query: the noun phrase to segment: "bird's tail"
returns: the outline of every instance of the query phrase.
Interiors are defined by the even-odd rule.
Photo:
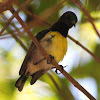
[[[22,91],[23,88],[25,83],[29,76],[28,76],[24,74],[25,75],[21,75],[21,77],[16,81],[15,86],[19,89],[17,90]]]

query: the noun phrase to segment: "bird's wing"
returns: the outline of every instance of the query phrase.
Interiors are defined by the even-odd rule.
[[[32,51],[33,51],[35,46],[33,42],[32,42],[26,55],[21,67],[19,73],[19,75],[22,75],[25,71],[26,70],[28,61],[32,53]],[[45,30],[44,30],[40,32],[36,35],[37,40],[39,41],[51,30],[47,29]]]
[[[32,78],[30,83],[31,85],[35,83],[44,73],[46,71],[43,70],[39,70],[41,71],[38,71],[32,75]]]

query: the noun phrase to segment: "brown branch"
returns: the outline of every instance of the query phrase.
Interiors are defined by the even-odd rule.
[[[92,25],[94,29],[99,37],[100,39],[100,34],[97,29],[94,23],[93,24],[93,19],[90,15],[89,13],[85,8],[82,3],[78,0],[72,0],[73,2],[79,6],[86,15],[88,18],[88,19]]]
[[[6,11],[7,9],[8,11],[14,1],[12,0],[2,0],[4,1],[0,2],[0,13]]]
[[[46,54],[46,50],[45,52],[44,50],[40,45],[35,37],[33,37],[32,31],[31,33],[29,29],[29,28],[23,21],[16,12],[15,15],[16,19],[17,19],[24,29],[28,34],[31,38],[32,36],[33,38],[34,39],[30,38],[32,39],[33,42],[34,40],[34,43],[37,47],[40,51],[41,49],[42,54],[46,56],[45,57],[48,59],[49,58],[50,60],[50,57]],[[13,13],[15,11],[13,7],[12,8],[11,10],[10,8],[11,13]]]
[[[63,6],[63,5],[66,1],[67,0],[62,0],[58,2],[54,5],[49,8],[48,8],[43,12],[38,15],[41,16],[42,19],[44,20],[48,18],[52,15],[59,11]]]
[[[29,15],[34,18],[35,18],[36,22],[36,23],[41,24],[39,23],[43,23],[49,26],[50,26],[50,24],[39,17],[34,14],[33,14],[25,8],[22,8],[23,10],[24,11]],[[18,3],[16,0],[15,4],[20,7],[19,1]]]
[[[13,37],[19,44],[27,53],[28,48],[27,50],[27,48],[19,38],[11,31],[8,32],[12,35],[11,36],[1,37],[0,38],[1,39],[5,39]]]
[[[16,13],[17,13],[24,7],[26,7],[24,6],[28,4],[33,0],[28,0],[23,4],[22,4],[18,10],[11,16],[13,17],[10,17],[10,18],[6,24],[2,29],[0,32],[0,37],[1,35],[8,26],[14,17],[15,17]],[[12,7],[12,6],[11,5],[11,7]]]
[[[11,31],[14,33],[17,32],[16,35],[21,36],[25,35],[21,33],[23,32],[20,32],[20,30],[24,28],[20,27],[22,28],[18,28],[14,27],[16,29]],[[9,34],[7,31],[6,33],[2,34],[1,35],[1,36],[5,36]]]
[[[71,83],[81,91],[91,100],[96,100],[93,96],[82,87],[78,82],[74,79],[64,70],[62,72],[62,69],[55,60],[52,60],[52,64],[66,77]],[[36,46],[40,51],[43,56],[48,60],[52,59],[49,57],[51,56],[47,54],[47,53],[42,47],[37,40],[33,35],[31,31],[30,32],[29,28],[23,21],[19,16],[17,13],[15,17],[17,18],[15,19],[17,19],[24,29],[28,34]],[[11,11],[11,12],[14,11],[13,7]]]
[[[0,39],[5,39],[12,38],[12,36],[8,36],[4,37],[0,37]]]
[[[47,22],[43,20],[45,20],[49,17],[54,14],[62,8],[64,3],[66,2],[66,0],[62,0],[62,1],[57,2],[57,4],[56,4],[51,7],[46,9],[46,10],[39,14],[39,16],[42,16],[40,17],[42,18],[38,17],[30,12],[24,8],[23,7],[23,11],[25,11],[25,13],[26,13],[32,17],[35,19],[29,23],[31,24],[28,24],[29,27],[33,27],[34,24],[35,26],[35,27],[41,24],[42,23],[46,24],[46,25],[50,26],[51,25]],[[20,6],[20,5],[16,0],[15,4],[18,6]]]
[[[27,52],[29,50],[27,48],[19,38],[12,32],[10,32],[10,33],[14,39],[18,42],[23,49]]]
[[[64,70],[62,72],[62,68],[58,65],[58,63],[53,60],[52,63],[65,77],[77,88],[82,92],[91,100],[97,100],[86,90],[74,79]]]
[[[55,80],[52,76],[51,74],[47,73],[47,74],[51,79],[58,91],[60,91],[60,87],[59,86]]]
[[[9,32],[7,32],[7,33],[2,35],[1,37],[0,35],[0,39],[3,39],[12,38],[11,34],[9,37],[8,34],[9,36]],[[18,33],[14,33],[14,31],[10,31],[12,32],[17,36],[22,36]],[[21,33],[21,32],[20,31],[20,33]]]
[[[29,50],[27,48],[23,43],[14,33],[14,32],[9,31],[11,32],[9,32],[13,38],[17,41],[22,48],[26,51]],[[11,23],[10,25],[15,28],[18,32],[19,33],[21,33],[19,30],[18,31],[15,25]],[[3,19],[7,21],[9,20],[7,19],[6,16],[5,17],[3,13],[2,15]],[[6,36],[6,38],[7,38],[7,37]],[[0,37],[0,39],[1,39],[1,38]]]
[[[84,46],[76,40],[70,36],[68,35],[69,40],[70,39],[74,42],[81,47],[91,55],[98,63],[100,63],[100,59],[95,56],[97,55],[94,54]]]

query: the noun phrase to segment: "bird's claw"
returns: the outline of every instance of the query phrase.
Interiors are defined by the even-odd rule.
[[[59,70],[57,69],[55,70],[56,74],[61,74],[63,72],[63,68],[67,67],[65,66],[63,67],[62,65],[58,65],[60,66],[62,70],[61,73],[56,72]]]

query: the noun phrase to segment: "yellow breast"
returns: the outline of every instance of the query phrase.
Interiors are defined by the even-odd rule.
[[[51,40],[51,42],[47,44],[47,47],[46,45],[44,49],[48,52],[47,53],[52,55],[53,57],[54,55],[54,58],[58,64],[60,60],[61,61],[64,57],[65,53],[66,55],[67,49],[67,39],[58,32],[50,32],[47,34],[49,38],[49,36],[54,36]]]

